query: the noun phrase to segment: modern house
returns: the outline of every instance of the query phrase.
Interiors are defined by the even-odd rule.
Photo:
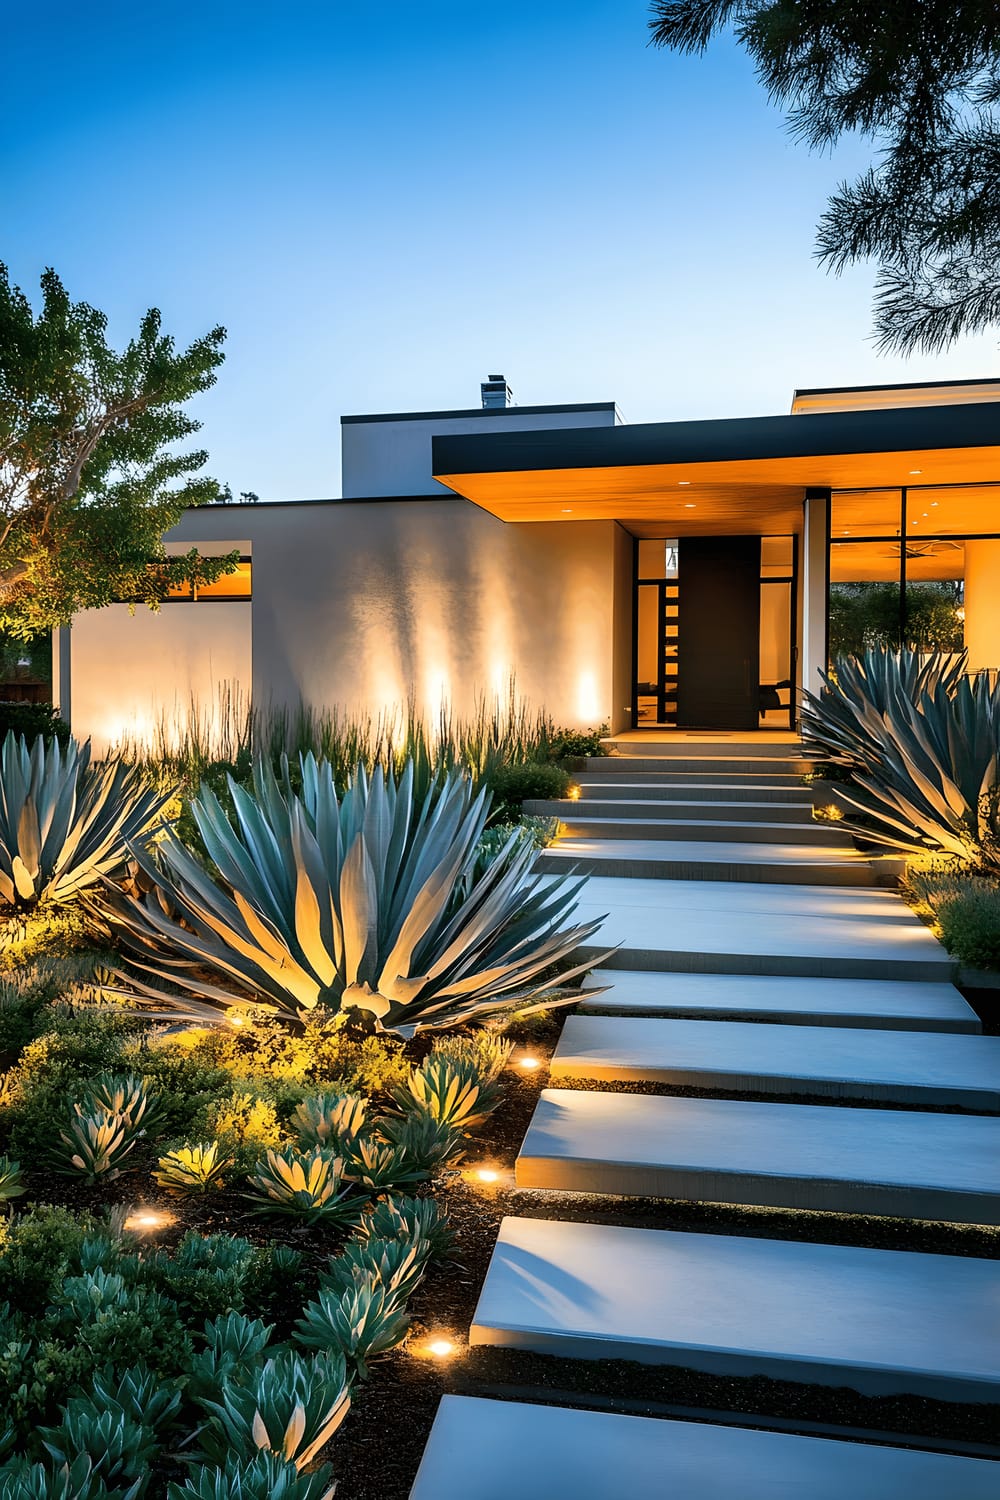
[[[55,696],[79,736],[92,736],[98,748],[185,712],[193,700],[209,718],[222,688],[264,706],[310,704],[379,711],[411,696],[432,714],[446,698],[459,714],[516,681],[518,692],[567,725],[749,730],[794,725],[797,688],[815,688],[828,659],[830,603],[878,583],[883,635],[904,641],[922,589],[933,589],[951,624],[950,644],[966,644],[972,666],[1000,666],[1000,380],[796,391],[789,415],[626,425],[613,403],[516,407],[504,378],[484,382],[479,408],[342,417],[343,494],[340,499],[196,508],[168,535],[170,550],[241,551],[240,570],[194,596],[171,598],[157,614],[120,605],[81,615],[57,642]]]

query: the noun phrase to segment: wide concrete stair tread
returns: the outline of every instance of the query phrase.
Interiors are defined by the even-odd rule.
[[[617,1494],[643,1500],[735,1500],[902,1500],[996,1500],[997,1467],[983,1459],[879,1445],[871,1445],[705,1423],[653,1419],[616,1413],[446,1394],[441,1401],[409,1500],[588,1500],[605,1500]]]
[[[731,802],[679,799],[638,798],[633,800],[590,795],[591,788],[583,787],[579,799],[527,800],[522,807],[526,813],[541,816],[556,816],[566,821],[576,818],[585,819],[637,820],[672,823],[676,822],[726,825],[730,822],[812,828],[816,830],[830,827],[814,820],[812,803]]]
[[[812,763],[804,760],[757,760],[696,757],[666,761],[653,757],[616,758],[609,760],[588,757],[582,768],[584,774],[596,772],[606,779],[610,775],[620,777],[635,775],[644,778],[656,778],[667,784],[702,779],[706,781],[739,780],[746,784],[765,784],[794,785],[802,791],[802,778],[813,770]]]
[[[585,880],[578,901],[579,920],[601,920],[601,926],[583,951],[597,955],[617,946],[606,967],[641,970],[947,981],[955,968],[945,949],[896,894],[888,890],[720,881],[632,879],[595,875]]]
[[[779,1025],[734,1021],[727,1022],[578,1014],[568,1017],[551,1063],[551,1078],[653,1083],[750,1093],[800,1094],[941,1108],[959,1107],[980,1112],[1000,1112],[1000,1037],[963,1034]]]
[[[756,1376],[851,1388],[868,1395],[907,1394],[954,1401],[993,1402],[1000,1399],[1000,1263],[966,1257],[519,1218],[504,1218],[469,1334],[471,1344],[511,1347],[581,1359],[618,1359],[691,1368],[730,1377]]]
[[[559,818],[563,825],[557,848],[577,847],[577,841],[680,841],[746,843],[773,851],[774,846],[805,845],[824,851],[833,847],[854,853],[856,848],[850,835],[835,824],[822,824],[809,819],[798,825],[786,822],[766,823],[735,818],[673,819],[665,817],[618,816],[604,812],[597,814],[580,802],[529,804],[526,810],[536,815]]]
[[[740,882],[831,884],[857,886],[872,885],[876,879],[869,862],[855,850],[791,844],[719,841],[715,842],[595,839],[572,839],[540,852],[535,869],[554,873],[573,866],[582,873],[614,875],[624,878],[648,878]]]
[[[516,1184],[522,1188],[641,1197],[655,1197],[986,1224],[1000,1224],[1000,1118],[893,1110],[855,1110],[838,1107],[604,1093],[590,1090],[548,1089],[542,1093],[516,1163]]]
[[[597,968],[583,981],[584,997],[577,1008],[582,1012],[617,1013],[696,1019],[771,1021],[782,1024],[838,1026],[979,1033],[983,1029],[977,1015],[953,985],[932,982],[738,975],[662,973]],[[588,989],[602,990],[590,1000],[585,997]]]
[[[645,777],[633,776],[620,780],[607,778],[597,773],[582,773],[573,774],[573,781],[580,786],[583,799],[593,796],[609,799],[696,802],[709,804],[738,802],[791,804],[803,807],[813,805],[804,801],[806,790],[798,781],[793,785],[777,784],[773,785],[725,780],[709,782],[687,780],[671,783],[654,774]]]

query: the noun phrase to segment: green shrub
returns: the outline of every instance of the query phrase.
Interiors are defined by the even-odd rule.
[[[185,1322],[191,1326],[232,1311],[243,1311],[247,1292],[266,1253],[259,1251],[245,1239],[225,1234],[202,1235],[190,1229],[183,1237],[172,1255],[157,1256],[155,1266],[156,1283],[176,1304]]]
[[[518,822],[524,800],[557,800],[565,798],[571,783],[570,774],[560,766],[550,763],[528,763],[499,766],[491,775],[489,786],[492,793],[491,818],[493,822]]]
[[[549,745],[549,756],[553,761],[572,760],[588,757],[603,757],[609,754],[608,748],[602,743],[602,739],[610,734],[610,726],[605,722],[595,729],[577,730],[566,728],[556,728],[552,730]]]
[[[1000,969],[1000,880],[965,874],[943,875],[915,875],[909,878],[910,888],[932,911],[938,925],[942,942],[952,956],[970,966],[986,969]]]
[[[4,1155],[0,1155],[0,1206],[24,1194],[27,1190],[24,1184],[19,1162],[11,1160]]]
[[[81,1246],[97,1225],[91,1215],[77,1215],[61,1207],[39,1205],[13,1219],[0,1246],[0,1283],[4,1297],[14,1306],[27,1309],[41,1307],[51,1301],[56,1288],[66,1275],[79,1270]]]
[[[39,736],[48,739],[54,738],[62,744],[68,743],[71,733],[70,725],[61,717],[51,703],[31,703],[0,700],[0,742],[10,734],[23,737],[30,746]]]

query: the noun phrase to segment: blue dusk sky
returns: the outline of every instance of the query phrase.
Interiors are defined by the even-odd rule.
[[[32,295],[45,265],[57,268],[72,296],[104,308],[121,343],[150,304],[180,340],[222,322],[229,331],[227,360],[214,391],[196,403],[215,476],[270,500],[338,494],[340,413],[473,407],[487,373],[505,372],[520,404],[616,400],[630,422],[787,411],[793,387],[996,375],[997,336],[967,341],[938,358],[877,357],[870,340],[871,267],[833,279],[813,261],[814,226],[830,189],[869,160],[865,146],[850,142],[832,158],[812,155],[793,141],[736,46],[721,41],[699,60],[649,49],[646,0],[460,0],[246,3],[105,1],[92,7],[41,0],[7,7],[0,126],[1,258]]]

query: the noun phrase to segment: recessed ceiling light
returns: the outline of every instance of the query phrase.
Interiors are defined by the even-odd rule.
[[[691,481],[678,481],[679,486],[689,486],[691,483]]]
[[[848,535],[850,534],[849,530],[845,529],[844,529],[842,534],[844,535]]]
[[[931,502],[932,509],[938,506],[940,502]]]
[[[696,508],[695,503],[691,502],[686,502],[683,508]]]
[[[563,508],[562,511],[563,514],[568,514],[572,513],[572,508]]]
[[[910,471],[909,470],[910,475],[922,475],[922,469],[915,469]]]

